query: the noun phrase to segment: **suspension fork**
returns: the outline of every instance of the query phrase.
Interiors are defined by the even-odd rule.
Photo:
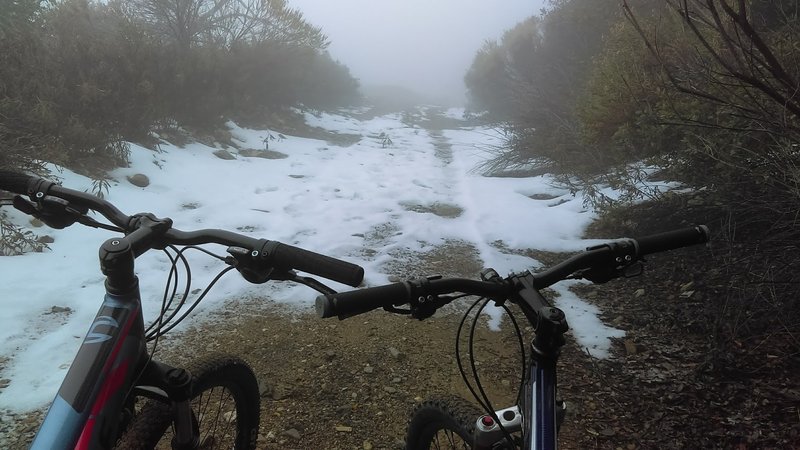
[[[148,397],[153,398],[169,407],[170,416],[175,426],[175,434],[171,444],[173,449],[188,450],[198,449],[199,443],[199,432],[195,416],[191,408],[191,399],[193,380],[191,373],[183,368],[179,368],[155,361],[150,361],[144,370],[134,391]]]

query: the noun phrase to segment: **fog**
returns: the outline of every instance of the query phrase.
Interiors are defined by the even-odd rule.
[[[307,21],[321,27],[331,42],[329,50],[333,57],[349,67],[352,73],[368,91],[376,86],[402,86],[424,95],[428,100],[461,105],[466,97],[463,78],[477,51],[487,39],[499,39],[505,31],[528,17],[539,13],[544,0],[288,0],[288,4],[302,12]]]

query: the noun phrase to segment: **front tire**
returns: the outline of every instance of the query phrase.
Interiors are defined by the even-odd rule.
[[[471,449],[474,430],[476,422],[483,414],[481,410],[471,403],[459,397],[449,396],[425,401],[416,407],[409,420],[406,437],[406,450],[455,449]]]
[[[260,409],[260,400],[258,384],[251,368],[239,358],[225,355],[213,355],[189,364],[186,368],[192,375],[193,379],[191,406],[199,429],[200,449],[214,449],[221,448],[241,450],[251,450],[255,448],[258,432]],[[171,442],[173,434],[172,423],[172,408],[170,404],[154,400],[148,400],[135,415],[115,448],[119,450],[130,450],[171,449]]]

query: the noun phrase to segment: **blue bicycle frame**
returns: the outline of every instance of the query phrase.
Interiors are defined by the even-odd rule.
[[[110,448],[118,436],[123,407],[133,384],[148,360],[145,344],[143,319],[138,284],[130,292],[122,294],[107,293],[101,306],[31,446],[32,450],[47,450],[59,448],[82,449]]]

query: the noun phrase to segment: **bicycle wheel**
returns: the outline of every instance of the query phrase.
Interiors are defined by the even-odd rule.
[[[192,374],[194,381],[191,404],[199,430],[200,443],[199,448],[204,450],[221,449],[251,450],[255,448],[258,432],[260,409],[260,399],[257,381],[250,367],[239,358],[222,355],[214,355],[189,364],[186,368]],[[136,414],[115,447],[119,450],[171,449],[171,442],[173,435],[171,405],[149,399]]]
[[[425,401],[416,407],[409,420],[406,437],[406,450],[455,449],[470,449],[476,421],[484,414],[478,407],[460,397],[448,396]]]

